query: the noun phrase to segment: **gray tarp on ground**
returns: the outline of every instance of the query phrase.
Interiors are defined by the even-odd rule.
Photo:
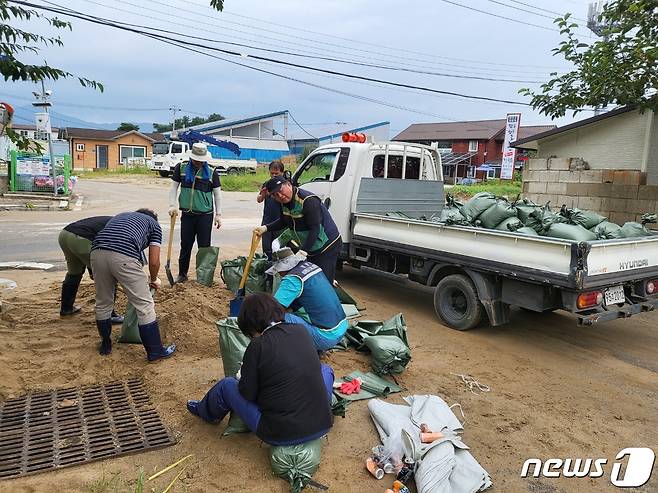
[[[368,403],[369,411],[383,443],[400,436],[404,455],[416,459],[415,479],[418,493],[474,493],[489,488],[492,484],[490,476],[477,462],[461,439],[459,434],[464,428],[446,403],[439,396],[426,395],[422,396],[409,396],[404,399],[408,405],[398,405],[374,399]],[[425,423],[434,431],[442,431],[444,438],[425,445],[420,442],[420,423]]]

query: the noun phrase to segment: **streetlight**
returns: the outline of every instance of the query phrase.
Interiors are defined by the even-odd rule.
[[[45,90],[44,82],[41,79],[41,93],[34,91],[33,94],[37,100],[31,104],[37,108],[42,108],[45,113],[45,118],[40,119],[39,117],[44,115],[44,113],[36,113],[36,129],[38,133],[40,128],[46,132],[49,151],[49,155],[51,171],[53,183],[53,193],[56,198],[57,196],[56,170],[52,142],[52,131],[51,127],[49,109],[53,105],[49,100],[53,93],[52,90]]]

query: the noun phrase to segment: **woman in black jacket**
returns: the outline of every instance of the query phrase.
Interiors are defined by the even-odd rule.
[[[236,412],[250,429],[261,439],[271,445],[295,445],[316,439],[327,433],[333,424],[330,406],[334,376],[332,368],[320,363],[313,341],[304,327],[284,322],[285,309],[270,295],[265,293],[254,293],[244,300],[238,318],[238,324],[242,332],[252,339],[244,353],[240,379],[225,377],[212,387],[201,401],[189,400],[186,406],[191,413],[209,422],[221,421],[230,410]]]

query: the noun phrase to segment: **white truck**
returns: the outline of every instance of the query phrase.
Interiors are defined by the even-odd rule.
[[[187,142],[179,141],[164,141],[153,143],[153,155],[148,168],[157,172],[163,177],[169,176],[173,171],[176,165],[186,161],[185,154],[191,147]],[[220,159],[213,159],[208,163],[211,167],[219,169],[221,175],[227,174],[232,175],[250,173],[256,173],[257,161],[254,159],[245,160],[235,159]],[[212,144],[207,147],[212,152]]]
[[[422,220],[386,216],[392,212],[401,212],[413,218],[439,213],[445,203],[440,153],[433,147],[399,142],[376,143],[341,143],[325,145],[313,151],[292,175],[292,183],[320,196],[329,210],[344,240],[341,260],[357,268],[366,267],[404,276],[410,280],[434,288],[434,309],[440,320],[454,329],[467,330],[478,326],[486,314],[490,324],[496,326],[509,322],[511,305],[538,312],[564,310],[575,313],[581,326],[631,316],[658,307],[658,233],[648,237],[580,242],[463,226],[453,226]]]

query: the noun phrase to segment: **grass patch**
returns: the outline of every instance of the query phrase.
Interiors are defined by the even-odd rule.
[[[259,191],[263,183],[270,178],[268,167],[258,167],[255,174],[226,175],[221,177],[221,187],[223,191],[257,192]]]
[[[489,192],[497,196],[505,196],[511,199],[513,199],[522,192],[522,184],[520,181],[498,180],[488,180],[486,182],[468,186],[464,185],[458,185],[446,190],[454,196],[465,197],[471,197],[476,194],[482,192]]]
[[[76,173],[72,171],[79,179],[92,179],[112,177],[141,176],[147,175],[158,176],[157,172],[153,172],[147,167],[140,166],[130,167],[124,167],[122,166],[114,170],[102,169],[97,169],[90,171]]]

